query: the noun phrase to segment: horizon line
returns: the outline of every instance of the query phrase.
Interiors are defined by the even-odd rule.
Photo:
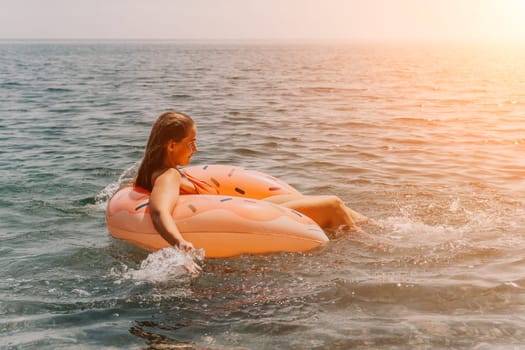
[[[259,42],[272,43],[330,43],[347,44],[370,45],[418,45],[422,46],[437,45],[455,45],[496,46],[525,46],[525,42],[512,40],[490,40],[486,41],[476,40],[450,40],[436,39],[432,40],[410,39],[378,39],[322,38],[230,38],[168,38],[140,37],[116,37],[112,38],[90,37],[0,37],[0,41],[100,41],[105,42],[116,41],[133,41],[172,42],[176,41],[183,42],[248,42],[261,43]]]

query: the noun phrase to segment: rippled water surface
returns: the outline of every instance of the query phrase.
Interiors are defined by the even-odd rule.
[[[150,42],[0,42],[0,341],[0,349],[101,349],[164,349],[185,347],[200,349],[426,349],[433,348],[518,349],[525,343],[525,84],[525,51],[515,48],[402,47],[278,44]],[[193,162],[233,164],[264,171],[287,181],[307,194],[338,194],[351,207],[373,218],[376,224],[364,226],[365,234],[331,233],[333,240],[323,248],[304,254],[284,254],[203,260],[203,274],[191,279],[180,266],[181,255],[173,251],[149,254],[109,238],[103,216],[108,197],[119,185],[132,177],[140,160],[152,121],[167,108],[192,114],[199,127],[199,150]]]

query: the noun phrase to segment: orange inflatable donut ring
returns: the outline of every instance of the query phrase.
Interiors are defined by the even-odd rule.
[[[297,190],[285,182],[279,179],[258,171],[245,169],[241,167],[225,165],[205,165],[203,166],[193,166],[183,168],[183,171],[189,175],[204,181],[212,185],[217,189],[218,193],[223,195],[238,196],[255,199],[263,199],[274,195],[291,194],[300,194]]]
[[[219,258],[230,257],[242,254],[262,254],[278,252],[303,252],[316,248],[328,241],[326,234],[314,221],[298,212],[272,203],[256,199],[240,197],[252,196],[262,198],[277,194],[296,193],[297,191],[282,181],[257,171],[247,171],[241,168],[221,165],[215,165],[204,167],[192,167],[184,169],[193,176],[208,182],[212,181],[219,190],[220,195],[181,195],[172,215],[184,239],[193,243],[196,248],[204,248],[206,257],[211,258]],[[128,242],[149,251],[153,251],[170,246],[156,231],[149,216],[149,193],[129,186],[121,189],[110,199],[106,214],[106,220],[109,232],[114,237]]]

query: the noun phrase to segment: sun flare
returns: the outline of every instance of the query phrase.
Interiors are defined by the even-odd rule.
[[[525,1],[521,0],[506,0],[508,1],[493,2],[493,14],[494,22],[492,28],[496,35],[500,36],[503,40],[517,42],[515,41],[525,42],[525,25],[523,24],[525,21]]]

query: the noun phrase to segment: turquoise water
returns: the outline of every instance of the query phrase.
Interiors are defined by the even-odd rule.
[[[164,42],[0,42],[0,287],[0,349],[164,349],[186,347],[213,349],[422,349],[435,348],[518,349],[525,341],[525,159],[525,51],[516,48],[395,47],[327,45]],[[108,198],[119,185],[133,177],[154,118],[168,108],[192,114],[199,127],[199,150],[193,164],[215,163],[240,165],[278,176],[306,193],[337,194],[355,209],[375,219],[379,225],[365,226],[366,234],[330,233],[334,240],[321,249],[305,254],[285,254],[204,260],[202,275],[191,279],[180,266],[182,257],[176,252],[149,254],[108,237],[103,215]]]

